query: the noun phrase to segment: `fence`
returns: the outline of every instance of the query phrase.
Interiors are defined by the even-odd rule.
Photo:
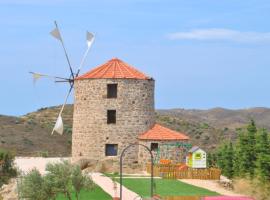
[[[154,176],[160,177],[168,179],[193,179],[212,180],[220,180],[221,170],[215,168],[199,169],[187,168],[183,168],[183,165],[179,164],[156,164],[158,165],[154,165],[154,170],[153,168]],[[151,166],[149,163],[147,166],[147,172],[150,173],[151,171]]]

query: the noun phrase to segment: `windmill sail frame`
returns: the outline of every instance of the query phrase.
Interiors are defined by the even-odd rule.
[[[34,83],[39,79],[42,77],[53,78],[57,83],[60,82],[68,82],[70,85],[70,87],[67,94],[65,98],[64,104],[63,104],[59,113],[53,129],[51,133],[52,136],[54,132],[60,133],[58,134],[62,135],[64,131],[64,127],[62,115],[63,112],[68,99],[71,93],[74,86],[74,81],[76,77],[78,77],[81,70],[85,62],[86,58],[93,43],[95,38],[94,34],[91,33],[87,31],[86,34],[86,40],[87,48],[80,62],[80,64],[78,70],[74,73],[68,54],[59,28],[57,23],[55,20],[54,25],[55,23],[55,27],[50,33],[51,35],[59,41],[60,41],[69,67],[70,74],[69,78],[66,78],[57,76],[53,76],[45,74],[30,72],[33,76]]]

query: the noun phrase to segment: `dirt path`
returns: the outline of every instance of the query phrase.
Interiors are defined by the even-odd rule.
[[[113,184],[112,180],[108,177],[107,177],[100,173],[92,173],[90,174],[94,182],[98,185],[106,192],[111,196],[114,197],[116,196],[119,197],[120,191],[120,184],[118,183],[116,183],[117,187],[117,191],[116,192],[113,188]],[[123,199],[128,200],[132,200],[137,199],[137,198],[139,195],[128,189],[123,186]]]
[[[212,180],[208,180],[190,179],[181,179],[179,180],[185,183],[193,185],[199,187],[204,188],[209,190],[214,191],[222,195],[231,196],[244,196],[246,195],[236,193],[232,191],[228,190],[227,190],[218,184],[218,181]]]

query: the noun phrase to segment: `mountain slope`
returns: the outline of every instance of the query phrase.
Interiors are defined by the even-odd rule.
[[[45,153],[51,156],[70,156],[71,150],[72,119],[73,109],[73,105],[67,105],[63,115],[65,127],[63,137],[57,134],[51,135],[51,131],[54,125],[54,122],[61,107],[42,108],[35,112],[29,113],[23,116],[19,117],[6,116],[0,115],[0,148],[4,148],[16,151],[17,156],[38,156]],[[157,122],[172,129],[185,133],[191,137],[191,144],[198,145],[207,150],[210,150],[215,148],[222,142],[227,139],[232,139],[233,141],[236,137],[236,133],[235,129],[246,125],[252,117],[255,120],[259,127],[264,127],[270,130],[270,109],[266,108],[255,108],[239,110],[231,110],[219,108],[207,110],[189,110],[183,109],[157,110]]]

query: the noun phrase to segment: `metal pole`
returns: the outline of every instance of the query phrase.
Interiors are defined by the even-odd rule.
[[[123,178],[122,174],[123,170],[122,172],[123,164],[123,157],[126,150],[133,146],[142,146],[150,153],[151,159],[151,185],[150,194],[151,198],[152,198],[154,194],[154,189],[153,191],[154,186],[154,182],[153,169],[154,165],[153,167],[154,162],[153,159],[153,155],[151,151],[146,145],[140,144],[134,143],[136,144],[131,144],[125,148],[122,152],[120,156],[120,200],[123,200],[122,191],[122,178]]]
[[[122,159],[125,149],[124,149],[121,154],[120,159],[120,200],[122,200]]]
[[[62,38],[62,35],[60,40],[62,45],[62,46],[64,50],[65,56],[67,60],[70,70],[72,78],[72,79],[76,78],[74,76],[74,72],[73,72],[69,58],[65,47],[64,42]],[[58,31],[60,32],[59,28],[58,27],[57,23],[55,20],[55,25]]]
[[[153,169],[154,165],[153,160],[153,155],[150,149],[148,148],[147,148],[150,153],[151,157],[151,199],[153,197],[154,193],[153,189],[155,188],[153,188],[154,186],[153,171],[154,171]]]

